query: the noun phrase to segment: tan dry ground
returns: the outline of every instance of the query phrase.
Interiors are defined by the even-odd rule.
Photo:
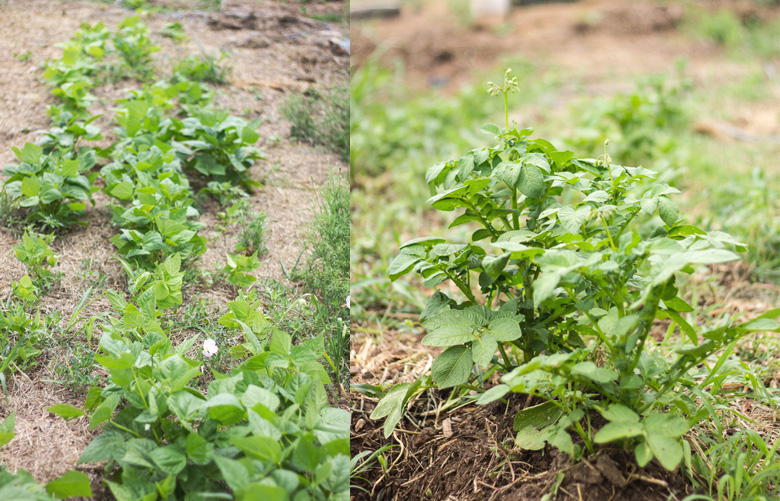
[[[301,252],[303,235],[315,209],[317,192],[332,170],[346,175],[347,168],[335,154],[289,140],[289,124],[279,116],[283,100],[312,86],[322,89],[347,83],[348,55],[331,41],[347,35],[346,25],[324,23],[303,17],[297,2],[236,0],[224,2],[222,12],[184,11],[153,14],[146,19],[153,41],[163,47],[154,57],[166,69],[174,57],[199,53],[198,42],[208,54],[224,49],[230,52],[228,63],[233,66],[231,85],[217,88],[216,105],[248,119],[262,118],[260,146],[268,158],[253,168],[253,177],[266,185],[251,196],[252,208],[268,213],[267,244],[269,250],[257,275],[261,278],[284,280],[280,262],[291,269]],[[16,160],[10,148],[39,139],[34,131],[50,127],[47,107],[55,101],[41,79],[43,61],[62,54],[55,45],[70,38],[82,23],[102,21],[111,28],[133,12],[102,3],[47,0],[10,0],[0,6],[0,166]],[[8,402],[0,400],[0,419],[15,410],[17,437],[0,452],[1,462],[12,470],[24,467],[40,482],[46,482],[75,467],[78,456],[94,435],[83,418],[67,424],[44,409],[56,403],[83,404],[83,397],[46,380],[53,379],[52,365],[66,363],[63,353],[45,353],[38,369],[10,377]],[[115,234],[106,209],[107,197],[98,192],[95,207],[87,207],[88,227],[77,227],[58,237],[53,246],[61,260],[56,269],[63,273],[62,284],[41,300],[43,314],[60,313],[67,319],[97,273],[108,274],[107,287],[124,290],[126,281],[109,238]],[[202,233],[210,238],[209,249],[197,266],[209,271],[223,265],[225,252],[233,250],[240,228],[229,228],[226,239],[213,228],[217,220],[213,205],[200,218],[209,227]],[[24,268],[14,257],[12,247],[18,243],[12,231],[0,227],[0,296],[6,298],[12,281],[24,275]],[[104,131],[103,147],[112,141],[111,101],[124,95],[124,89],[139,86],[136,82],[124,81],[97,89],[92,111],[103,116],[97,123]],[[210,300],[212,311],[236,297],[233,288],[223,285],[212,288],[202,284],[185,291],[185,301]],[[173,21],[181,22],[190,41],[178,46],[157,32]],[[344,1],[308,5],[309,13],[344,12]],[[83,314],[94,315],[109,309],[108,303],[101,295]],[[92,477],[94,489],[100,481],[99,470],[80,467]],[[83,334],[70,332],[72,343],[86,343]],[[28,62],[13,56],[31,52]]]

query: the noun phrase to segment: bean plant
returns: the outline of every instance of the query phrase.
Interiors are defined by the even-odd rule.
[[[20,162],[6,165],[4,173],[8,178],[5,182],[5,189],[15,207],[24,209],[27,213],[27,221],[41,225],[45,229],[54,229],[67,227],[77,222],[84,213],[87,199],[94,205],[92,195],[99,189],[93,185],[98,173],[89,173],[96,163],[94,151],[88,152],[76,159],[70,159],[54,154],[44,154],[42,146],[26,143],[22,149],[11,147]]]
[[[614,164],[607,152],[595,159],[580,159],[543,139],[531,139],[532,131],[509,124],[508,95],[520,89],[508,71],[503,86],[491,85],[491,93],[505,99],[505,126],[485,125],[481,131],[494,139],[494,146],[474,149],[460,158],[435,164],[425,176],[434,194],[428,202],[437,210],[457,213],[449,228],[465,226],[470,236],[466,241],[443,237],[421,237],[405,243],[387,271],[393,280],[412,271],[420,276],[426,287],[440,287],[430,298],[420,320],[427,331],[423,345],[446,348],[431,366],[432,383],[441,389],[454,387],[480,390],[490,374],[502,373],[500,384],[482,393],[478,403],[486,404],[513,392],[537,396],[545,402],[519,412],[515,420],[517,446],[538,450],[547,442],[577,459],[595,450],[595,444],[612,443],[632,449],[641,467],[654,458],[672,471],[684,457],[680,437],[708,414],[695,399],[699,387],[692,375],[708,357],[750,332],[780,329],[776,309],[748,323],[723,322],[715,326],[697,326],[687,314],[694,311],[678,288],[678,276],[693,274],[699,267],[736,260],[745,246],[723,232],[707,232],[684,221],[672,197],[680,191],[656,180],[654,171]],[[387,435],[400,419],[405,402],[431,384],[429,377],[388,392],[374,411],[373,418],[389,416],[384,429]],[[653,348],[654,321],[668,319],[688,343],[669,354]],[[609,422],[598,430],[592,421],[598,413]]]
[[[116,499],[183,499],[187,498],[252,499],[347,499],[349,490],[349,413],[329,407],[322,377],[325,368],[313,369],[324,350],[322,338],[294,347],[289,335],[278,330],[247,359],[229,374],[215,374],[206,394],[192,385],[207,370],[203,362],[187,357],[198,338],[190,338],[175,346],[159,322],[154,290],[149,290],[138,297],[138,304],[129,303],[114,291],[108,294],[115,311],[99,343],[104,354],[95,359],[110,374],[108,386],[91,388],[83,410],[63,403],[48,410],[66,419],[87,415],[92,429],[103,425],[103,432],[88,445],[79,460],[79,464],[106,461],[107,483]],[[245,319],[250,305],[243,303],[230,305]]]

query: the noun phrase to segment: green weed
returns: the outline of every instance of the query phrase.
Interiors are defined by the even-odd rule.
[[[350,111],[348,97],[349,89],[336,87],[326,92],[321,92],[311,89],[300,95],[291,96],[285,103],[281,110],[283,117],[292,123],[290,134],[293,139],[315,145],[322,145],[334,152],[339,154],[343,161],[348,161],[350,152]]]

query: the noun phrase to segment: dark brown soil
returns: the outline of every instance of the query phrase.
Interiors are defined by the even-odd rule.
[[[424,409],[428,403],[418,403],[410,413],[420,426],[415,428],[406,421],[407,430],[399,427],[390,439],[384,439],[381,422],[370,421],[369,416],[375,404],[362,395],[353,392],[352,441],[352,455],[364,450],[376,450],[387,444],[398,445],[385,453],[390,469],[386,476],[376,467],[358,485],[369,492],[353,489],[352,500],[454,499],[465,501],[500,500],[506,501],[535,500],[548,493],[560,474],[564,477],[558,489],[558,500],[604,501],[625,499],[655,501],[684,498],[689,488],[677,472],[668,472],[655,463],[639,469],[631,454],[619,450],[601,449],[581,462],[572,464],[568,456],[548,446],[543,451],[524,451],[514,446],[513,419],[518,410],[522,409],[527,399],[517,395],[510,398],[508,406],[497,402],[484,407],[470,406],[449,413],[435,414],[435,409]],[[436,393],[429,398],[446,400],[446,396]]]

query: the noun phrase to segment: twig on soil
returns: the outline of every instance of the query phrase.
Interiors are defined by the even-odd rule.
[[[628,481],[629,483],[633,478],[640,480],[657,485],[668,489],[668,483],[663,480],[651,478],[637,473],[630,473]]]

